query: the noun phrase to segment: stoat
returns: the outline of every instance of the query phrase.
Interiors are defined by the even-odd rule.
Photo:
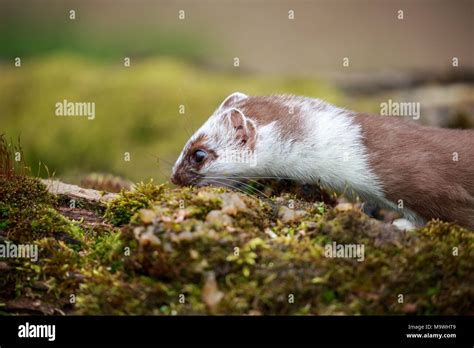
[[[264,96],[250,96],[237,92],[227,97],[209,118],[188,141],[174,166],[171,181],[178,185],[209,185],[230,178],[260,178],[279,177],[291,179],[304,183],[318,183],[337,192],[359,197],[363,200],[401,211],[406,217],[420,224],[434,218],[457,223],[474,231],[474,131],[433,128],[402,120],[397,117],[375,116],[354,112],[337,107],[318,99],[286,95]]]

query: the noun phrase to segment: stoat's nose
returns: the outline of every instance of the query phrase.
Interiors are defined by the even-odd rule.
[[[178,177],[177,173],[173,173],[170,179],[173,184],[178,185],[180,184],[180,181]]]
[[[171,182],[176,185],[181,186],[191,185],[196,178],[196,175],[194,174],[186,168],[178,167],[175,171],[174,169],[170,178]]]
[[[180,186],[188,185],[190,180],[189,176],[182,170],[177,170],[173,172],[171,177],[170,179],[173,184]]]

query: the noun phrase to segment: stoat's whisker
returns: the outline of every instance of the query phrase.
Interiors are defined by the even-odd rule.
[[[188,122],[186,122],[186,119],[184,121],[184,126],[185,130],[189,137],[191,137],[193,132],[190,132],[188,127],[187,126]],[[193,122],[191,117],[187,117],[187,119],[188,119],[192,130],[193,128],[194,130]],[[187,115],[186,114],[183,115],[185,119]]]
[[[191,137],[192,135],[192,131],[191,133],[189,129],[188,129],[186,120],[185,120],[183,116],[184,121],[183,128],[185,131],[188,137]]]
[[[245,194],[259,198],[265,198],[270,199],[267,197],[260,197],[257,193],[241,189],[239,186],[231,184],[226,181],[222,180],[219,180],[219,178],[214,178],[214,179],[207,177],[203,178],[210,182],[216,182],[221,184],[225,184],[228,188],[229,187],[236,189]],[[249,186],[242,182],[235,180],[231,180],[236,183],[245,186],[248,190]]]
[[[256,191],[262,194],[265,198],[270,199],[272,199],[262,191],[248,184],[243,181],[235,180],[234,177],[228,177],[224,176],[218,177],[212,177],[206,176],[203,178],[208,179],[208,178],[212,179],[216,179],[229,180],[240,184],[245,186],[247,188],[252,191]],[[255,181],[253,182],[257,183],[259,182]],[[263,186],[265,185],[261,184],[259,184]]]
[[[159,166],[158,169],[158,170],[161,175],[166,178],[167,176],[168,178],[168,174],[164,172],[163,171]]]
[[[214,182],[221,185],[235,189],[244,194],[253,197],[260,199],[267,203],[272,207],[273,213],[274,218],[278,212],[279,204],[278,204],[271,200],[271,198],[265,197],[261,197],[254,193],[254,194],[248,192],[243,190],[240,188],[226,182],[222,182],[217,180],[209,180],[207,181],[211,183]]]
[[[253,194],[246,191],[237,186],[231,184],[223,181],[210,179],[205,179],[210,183],[216,183],[225,187],[231,188],[236,190],[246,195],[252,196],[260,199],[261,197],[254,193]]]
[[[148,153],[148,155],[157,159],[158,166],[158,170],[161,175],[166,178],[169,177],[169,173],[167,173],[163,172],[162,167],[160,161],[163,161],[165,164],[170,165],[170,162],[167,162],[155,155]],[[167,168],[164,169],[170,170],[171,168],[169,167]]]
[[[218,180],[208,180],[209,183],[216,183],[225,187],[231,188],[236,190],[245,195],[260,199],[268,203],[272,208],[274,212],[278,210],[275,209],[275,203],[271,201],[271,200],[264,197],[261,197],[254,193],[253,194],[246,191],[235,185],[233,185],[227,182],[223,182]]]
[[[264,188],[262,189],[265,189],[269,188],[271,190],[273,189],[268,185],[261,183],[260,181],[248,178],[244,179],[251,182],[258,185],[262,187]]]
[[[272,207],[274,214],[277,212],[278,205],[271,200],[270,198],[266,197],[261,197],[254,193],[254,194],[248,192],[240,188],[225,182],[222,182],[218,180],[214,180],[210,179],[212,180],[206,180],[211,183],[213,182],[218,184],[223,185],[226,187],[235,189],[244,194],[255,197],[259,199],[261,199],[267,203]]]
[[[256,191],[262,195],[264,197],[269,200],[271,200],[271,198],[262,191],[242,181],[240,181],[228,178],[224,178],[227,180],[230,180],[234,182],[236,182],[246,187],[251,192]]]
[[[265,184],[258,181],[259,180],[249,179],[252,177],[232,176],[221,176],[219,177],[208,177],[210,178],[221,179],[225,179],[229,180],[234,179],[243,179],[252,183],[254,183],[258,185],[264,189],[268,188],[273,191],[271,186]],[[258,191],[268,199],[273,201],[266,193],[261,190],[253,186],[247,184],[246,186],[251,190]],[[254,177],[259,179],[272,178],[272,179],[275,177],[264,177],[266,178],[258,177]],[[278,178],[281,179],[291,180],[293,179],[287,178]],[[242,184],[244,184],[243,181]]]
[[[235,176],[229,175],[231,176],[222,176],[225,177],[243,179],[272,179],[289,180],[296,181],[295,179],[290,177],[276,176]]]
[[[161,163],[161,162],[169,166],[170,169],[171,167],[172,169],[173,165],[171,162],[167,161],[162,158],[157,157],[159,163]]]
[[[172,168],[174,164],[173,163],[162,158],[156,155],[149,153],[146,154],[156,159],[158,163],[162,162],[170,166],[170,168]]]
[[[179,86],[178,88],[178,93],[180,94],[181,98],[184,102],[184,104],[187,108],[188,102],[186,96],[186,95]],[[186,121],[184,126],[185,128],[186,133],[187,131],[189,138],[192,134],[192,132],[191,131],[190,133],[187,127],[187,122]],[[192,118],[190,117],[188,117],[191,128],[191,129],[195,129]],[[186,117],[186,113],[187,112],[183,113],[183,116]]]

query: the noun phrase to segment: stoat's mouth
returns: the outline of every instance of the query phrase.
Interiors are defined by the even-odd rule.
[[[230,185],[224,181],[222,180],[208,180],[204,178],[204,179],[198,181],[192,184],[193,185],[197,187],[204,187],[208,186],[219,187],[229,187]]]
[[[231,188],[239,190],[239,189],[244,184],[231,179],[227,179],[224,177],[217,179],[202,177],[199,181],[193,184],[194,185],[198,187],[211,186],[216,187],[220,187]]]
[[[212,184],[207,182],[204,180],[199,180],[194,182],[191,184],[197,187],[212,186]]]

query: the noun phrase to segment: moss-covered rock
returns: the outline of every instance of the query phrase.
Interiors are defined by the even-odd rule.
[[[453,224],[435,221],[416,231],[403,232],[390,225],[370,218],[361,212],[357,205],[345,204],[344,209],[332,203],[301,199],[292,194],[282,194],[264,199],[222,188],[171,188],[150,182],[122,192],[109,203],[102,224],[90,225],[83,221],[72,221],[62,215],[54,200],[39,199],[39,203],[25,217],[18,212],[12,225],[10,217],[14,199],[0,199],[0,218],[10,223],[3,225],[3,238],[14,242],[35,243],[41,248],[39,261],[10,260],[0,270],[4,275],[0,299],[8,313],[31,312],[35,301],[40,301],[39,312],[46,314],[62,313],[87,314],[166,314],[439,314],[472,314],[474,306],[474,234]],[[356,248],[341,256],[336,251],[338,246]],[[357,254],[346,254],[357,249]]]
[[[119,194],[119,198],[111,202],[106,210],[105,217],[109,219],[114,225],[122,225],[128,223],[133,215],[140,209],[152,207],[154,201],[158,201],[163,190],[163,186],[156,186],[151,182],[148,184],[140,184],[131,191],[127,190],[122,190]]]

